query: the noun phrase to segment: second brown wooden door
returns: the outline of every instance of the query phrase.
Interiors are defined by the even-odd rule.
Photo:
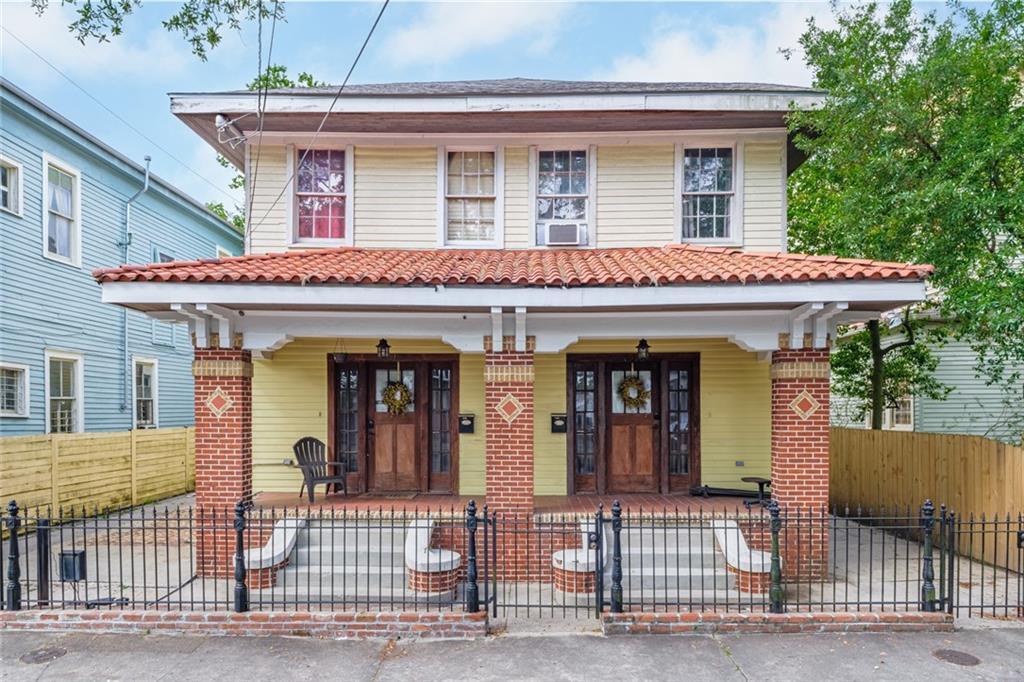
[[[607,392],[608,412],[607,487],[608,493],[631,492],[656,492],[659,486],[658,450],[660,441],[658,373],[655,365],[646,363],[624,364],[609,364],[607,374],[610,385]],[[647,393],[642,405],[629,405],[619,396],[619,386],[625,377],[638,377],[643,383]]]
[[[420,489],[420,478],[417,463],[417,453],[420,446],[420,390],[418,373],[414,367],[370,367],[371,384],[368,399],[371,468],[370,490],[383,492],[402,491],[414,491]],[[402,414],[390,413],[382,400],[383,392],[388,383],[400,381],[410,389],[413,399]]]

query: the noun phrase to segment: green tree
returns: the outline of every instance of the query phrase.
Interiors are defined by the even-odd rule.
[[[1024,0],[995,0],[986,12],[951,3],[948,19],[916,12],[909,0],[898,0],[883,10],[873,3],[846,10],[834,6],[836,28],[823,28],[811,20],[800,40],[815,86],[827,91],[823,105],[811,111],[793,112],[788,120],[796,144],[809,158],[792,177],[789,196],[791,248],[796,251],[934,264],[933,299],[929,305],[956,325],[955,333],[971,342],[982,358],[979,369],[990,381],[1005,384],[1021,380],[1012,367],[1024,362],[1024,50]],[[850,355],[871,351],[869,385],[873,414],[880,415],[879,397],[893,390],[886,376],[907,375],[906,362],[917,363],[910,375],[919,376],[934,365],[927,353],[905,346],[885,354],[881,325],[873,324],[851,345]],[[865,393],[854,386],[865,361],[849,364],[840,356],[835,365],[837,390],[856,397]],[[919,381],[894,380],[918,391],[926,390]]]
[[[221,43],[223,30],[239,30],[242,22],[275,17],[280,20],[284,18],[284,3],[277,0],[270,2],[263,0],[184,0],[170,16],[161,22],[166,30],[179,33],[189,43],[194,54],[205,62],[209,51]],[[61,0],[61,5],[73,5],[77,17],[68,28],[80,42],[85,43],[89,39],[104,42],[122,34],[124,21],[142,4],[141,0]],[[50,0],[30,0],[38,15],[42,13],[50,6]]]

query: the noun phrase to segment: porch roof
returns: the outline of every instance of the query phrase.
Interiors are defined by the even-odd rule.
[[[260,283],[301,285],[484,286],[535,287],[610,287],[851,281],[856,280],[921,281],[933,271],[931,266],[784,253],[750,253],[731,248],[670,245],[662,247],[583,249],[527,249],[473,250],[451,249],[369,249],[350,247],[277,253],[99,269],[92,273],[100,283],[117,282],[233,283]]]

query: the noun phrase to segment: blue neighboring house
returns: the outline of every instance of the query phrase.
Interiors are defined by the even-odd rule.
[[[9,82],[0,78],[0,382],[0,436],[62,432],[107,431],[189,425],[193,424],[192,348],[187,326],[151,320],[140,313],[102,304],[100,290],[90,273],[95,269],[119,264],[217,257],[242,253],[242,236],[198,202],[153,175],[148,177],[148,169],[117,152]]]

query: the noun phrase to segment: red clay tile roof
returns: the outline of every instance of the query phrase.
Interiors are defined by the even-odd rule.
[[[465,285],[550,286],[554,287],[675,285],[721,283],[767,283],[854,280],[922,280],[932,272],[932,266],[780,253],[753,253],[727,248],[672,245],[663,247],[593,249],[468,250],[448,249],[369,249],[346,247],[121,267],[96,270],[93,275],[100,282],[169,282],[311,284]]]

